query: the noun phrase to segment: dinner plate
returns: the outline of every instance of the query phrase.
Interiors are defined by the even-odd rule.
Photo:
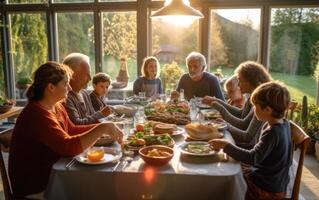
[[[210,120],[211,119],[215,119],[220,118],[222,117],[220,113],[218,113],[220,112],[214,109],[206,109],[208,110],[203,110],[201,111],[206,119]]]
[[[104,147],[104,149],[105,153],[103,158],[98,162],[93,162],[89,160],[88,159],[86,153],[87,155],[87,151],[84,152],[76,156],[75,158],[78,162],[89,165],[98,165],[113,162],[118,160],[122,157],[122,153],[121,151],[110,148]]]
[[[191,152],[188,150],[187,149],[189,145],[203,145],[208,146],[209,144],[208,142],[196,141],[192,142],[186,142],[182,144],[179,146],[180,150],[183,154],[195,156],[208,156],[217,154],[219,152],[213,151],[215,150],[210,149],[210,151],[201,153]]]
[[[222,119],[216,119],[218,120],[214,119],[209,122],[210,123],[214,125],[217,126],[218,130],[222,131],[226,129],[227,129],[228,126],[226,122]]]
[[[183,128],[179,127],[176,128],[178,129],[171,134],[173,136],[175,136],[180,135],[184,133],[185,131]]]

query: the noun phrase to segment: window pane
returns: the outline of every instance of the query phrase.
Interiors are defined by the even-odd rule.
[[[48,1],[44,0],[9,0],[7,1],[11,4],[22,4],[20,3],[28,4],[41,3],[45,3]]]
[[[242,62],[249,60],[257,61],[258,59],[259,38],[260,22],[260,17],[261,9],[211,9],[210,42],[210,71],[216,71],[218,68],[223,70],[222,73],[227,76],[232,74],[235,68]]]
[[[136,79],[137,75],[137,61],[136,63],[137,49],[136,16],[136,12],[108,12],[102,14],[103,30],[103,64],[102,71],[109,74],[112,78],[112,80],[115,80],[118,74],[120,65],[120,58],[126,58],[127,62],[127,66],[129,75],[129,80],[132,81]]]
[[[160,62],[163,72],[163,68],[167,69],[169,68],[173,69],[174,68],[176,69],[176,65],[179,66],[178,70],[174,70],[175,74],[171,74],[171,77],[180,77],[180,75],[187,71],[187,67],[185,63],[185,59],[190,52],[195,51],[199,51],[199,20],[195,20],[187,18],[173,17],[170,17],[162,19],[152,19],[152,54],[158,58]],[[170,90],[174,88],[177,84],[178,78],[171,79],[165,75],[167,74],[162,72],[161,76],[164,82],[163,86],[166,90]],[[171,63],[175,63],[177,65]],[[173,65],[166,65],[171,64]]]
[[[316,81],[313,76],[319,68],[318,64],[319,56],[319,8],[275,8],[271,10],[271,27],[269,61],[269,69],[275,79],[279,79],[287,84],[291,93],[291,97],[300,102],[303,96],[307,94],[309,103],[314,103],[316,91]]]
[[[58,42],[59,60],[62,61],[67,55],[71,53],[76,52],[82,53],[90,57],[91,73],[92,75],[95,74],[95,63],[94,40],[94,29],[93,12],[85,12],[75,13],[69,12],[67,13],[57,13],[57,24]]]
[[[24,86],[30,82],[30,78],[32,78],[32,74],[39,66],[47,61],[48,57],[47,49],[48,49],[46,30],[45,13],[10,13],[11,41],[11,50],[13,61],[14,71],[17,89],[17,98],[25,98],[24,93]]]

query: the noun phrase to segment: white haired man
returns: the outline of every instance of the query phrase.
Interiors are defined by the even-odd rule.
[[[187,100],[189,100],[194,97],[203,97],[207,95],[210,96],[214,96],[224,101],[224,97],[222,92],[218,78],[214,75],[204,71],[207,66],[205,57],[201,54],[197,52],[191,52],[186,59],[186,63],[188,67],[188,73],[183,75],[180,79],[178,84],[177,91],[184,89],[184,95]]]
[[[72,89],[69,93],[65,104],[64,105],[67,111],[70,118],[74,124],[88,124],[99,123],[98,119],[108,116],[111,112],[111,108],[107,106],[103,107],[101,110],[96,112],[93,107],[89,94],[85,89],[87,88],[87,85],[91,79],[90,70],[89,57],[83,54],[79,53],[72,53],[67,55],[63,61],[63,63],[71,68],[73,72],[73,74],[70,80],[70,85]]]

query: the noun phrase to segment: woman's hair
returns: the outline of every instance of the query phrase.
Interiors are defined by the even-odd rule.
[[[263,109],[268,106],[268,107],[272,108],[272,117],[277,118],[283,118],[285,113],[288,108],[290,101],[290,95],[288,90],[285,85],[279,82],[275,82],[271,82],[265,83],[256,88],[252,94],[251,99],[252,104],[256,105],[257,103]]]
[[[160,66],[159,62],[157,58],[153,56],[149,56],[149,57],[144,58],[143,63],[141,68],[141,72],[143,77],[148,77],[149,75],[147,70],[148,66],[148,65],[151,61],[155,61],[157,66],[157,70],[156,77],[157,79],[160,75]]]
[[[100,82],[109,82],[107,83],[111,84],[111,79],[109,75],[105,73],[100,73],[102,72],[95,74],[92,80],[93,84],[96,85]]]
[[[234,75],[232,76],[226,80],[225,84],[224,85],[224,90],[227,91],[227,87],[231,87],[233,88],[238,86],[239,81],[236,75]]]
[[[67,76],[70,77],[72,73],[72,72],[68,66],[55,62],[50,61],[46,63],[41,65],[34,73],[34,77],[32,85],[29,87],[26,95],[29,101],[35,101],[40,100],[43,98],[44,92],[48,84],[50,83],[54,85],[58,84],[61,81]]]
[[[238,77],[239,74],[248,82],[255,88],[259,86],[261,84],[268,82],[272,80],[271,75],[269,74],[264,66],[256,62],[252,61],[247,61],[242,63],[236,68],[235,73]]]
[[[191,60],[195,60],[200,62],[200,64],[203,69],[202,71],[206,70],[207,66],[206,60],[205,56],[198,52],[191,52],[186,58],[186,65],[188,65],[188,64]]]

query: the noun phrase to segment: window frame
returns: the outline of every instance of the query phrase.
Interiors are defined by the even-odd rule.
[[[57,37],[56,22],[55,12],[68,12],[85,11],[94,13],[94,25],[95,31],[94,35],[95,45],[95,68],[96,72],[101,71],[103,55],[102,36],[102,27],[101,12],[129,11],[137,11],[137,73],[140,74],[140,67],[144,57],[150,55],[151,51],[151,30],[150,10],[159,8],[164,5],[164,1],[138,0],[134,1],[112,2],[101,2],[97,0],[93,2],[75,3],[55,3],[51,0],[42,3],[28,4],[24,3],[18,4],[9,4],[8,0],[0,4],[1,20],[5,25],[1,26],[1,30],[4,73],[5,77],[6,93],[8,97],[15,98],[15,87],[14,72],[12,68],[12,61],[10,49],[10,34],[7,29],[8,21],[8,14],[14,12],[44,12],[46,16],[47,35],[48,45],[48,58],[57,62]],[[272,8],[293,7],[319,7],[319,0],[261,0],[257,1],[253,0],[190,0],[190,4],[203,12],[204,18],[199,21],[199,30],[200,50],[202,54],[209,58],[210,51],[209,47],[210,15],[211,9],[222,8],[261,8],[261,23],[260,27],[259,56],[259,61],[267,67],[269,58],[268,51],[270,43],[270,20]]]

